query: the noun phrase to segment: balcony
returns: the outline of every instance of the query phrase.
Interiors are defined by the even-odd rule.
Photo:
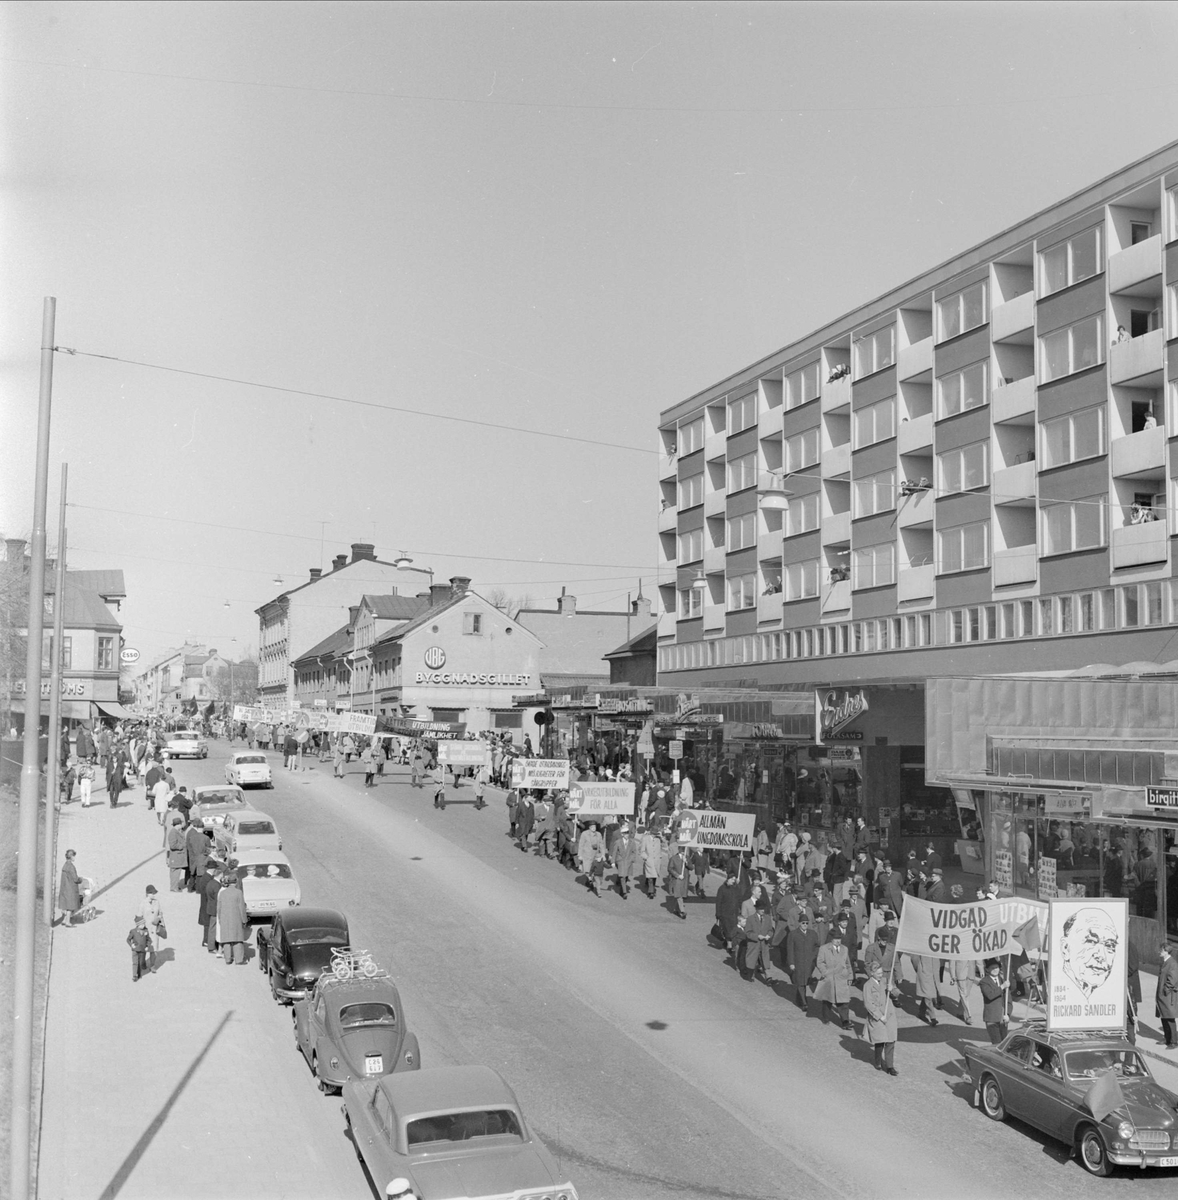
[[[820,406],[823,413],[837,410],[850,405],[851,397],[851,379],[849,374],[832,382],[823,382],[821,386],[821,395]]]
[[[1034,291],[1029,291],[993,308],[990,316],[991,335],[994,342],[1008,341],[1023,344],[1030,344],[1033,338],[1035,307]]]
[[[660,533],[669,532],[674,532],[677,528],[678,509],[673,505],[667,505],[661,508],[658,517],[658,530]]]
[[[1158,520],[1135,525],[1130,525],[1111,529],[1112,565],[1115,569],[1167,562],[1168,553],[1168,529],[1166,520]]]
[[[915,493],[907,497],[897,497],[898,511],[897,522],[900,528],[932,528],[934,509],[934,496],[931,490]]]
[[[1158,426],[1114,439],[1111,444],[1113,477],[1145,479],[1150,478],[1160,480],[1165,477],[1167,452],[1166,430]]]
[[[704,546],[703,569],[706,575],[723,574],[726,560],[726,548],[722,546]]]
[[[991,491],[995,505],[1030,507],[1035,505],[1037,490],[1037,472],[1034,458],[1027,461],[994,471],[991,483]]]
[[[1132,295],[1143,284],[1162,275],[1162,237],[1158,234],[1109,256],[1107,264],[1109,292]],[[1153,284],[1152,294],[1157,294],[1161,289]]]
[[[899,350],[897,360],[897,379],[901,381],[912,379],[927,373],[931,375],[933,351],[933,340],[931,336]]]
[[[779,529],[761,533],[758,538],[758,561],[765,561],[780,560],[782,556],[783,531]]]
[[[704,501],[704,512],[705,518],[710,517],[722,516],[726,514],[726,492],[722,490],[705,490]]]
[[[783,407],[779,404],[760,413],[758,421],[758,438],[781,437],[783,430]]]
[[[919,454],[926,451],[931,454],[934,440],[934,420],[931,412],[921,416],[901,422],[898,432],[898,450],[900,455]]]
[[[843,579],[823,584],[822,590],[821,611],[824,615],[832,613],[849,611],[851,606],[851,584],[849,579]]]
[[[821,544],[826,545],[849,543],[851,530],[851,516],[849,510],[839,513],[831,514],[823,517],[821,523]]]
[[[662,480],[676,477],[678,465],[678,457],[674,454],[661,453],[659,456],[659,479]]]
[[[994,587],[1033,583],[1037,580],[1038,552],[1035,543],[1006,549],[995,549],[993,553],[992,570],[992,581]]]
[[[719,431],[712,431],[710,416],[705,416],[705,440],[704,445],[705,459],[709,461],[725,457],[727,446],[727,434],[726,429],[722,427]]]
[[[850,443],[846,442],[841,445],[832,447],[823,451],[821,458],[821,470],[823,478],[827,479],[843,477],[849,475],[850,463]]]
[[[1163,330],[1157,329],[1130,340],[1112,345],[1110,356],[1111,381],[1115,384],[1136,384],[1160,386],[1162,379],[1164,340]]]
[[[781,621],[783,616],[783,594],[778,592],[767,595],[763,595],[758,598],[757,612],[758,624]]]
[[[674,638],[676,631],[676,627],[677,615],[674,611],[659,613],[657,625],[657,637],[660,641],[665,638]]]
[[[703,627],[705,632],[716,631],[723,631],[725,627],[725,609],[723,604],[705,602],[703,614]]]
[[[1036,410],[1036,390],[1034,376],[1027,376],[991,390],[992,419],[995,424],[1005,422],[1024,424],[1033,424]]]
[[[897,603],[929,599],[935,595],[935,571],[932,563],[900,567],[897,579]]]

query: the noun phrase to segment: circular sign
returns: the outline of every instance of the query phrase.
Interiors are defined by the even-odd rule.
[[[446,657],[444,649],[438,646],[432,646],[425,651],[424,660],[426,666],[432,669],[438,669],[445,665]]]
[[[122,649],[120,656],[121,662],[129,664],[134,663],[138,661],[141,655],[139,649],[129,648]]]

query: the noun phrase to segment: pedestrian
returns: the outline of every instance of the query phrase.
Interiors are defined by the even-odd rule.
[[[156,961],[159,949],[159,940],[168,936],[161,903],[159,899],[157,889],[154,885],[148,884],[145,889],[145,894],[136,911],[136,918],[143,918],[149,939],[149,966],[152,973],[156,972]]]
[[[283,740],[284,765],[287,770],[295,770],[297,765],[299,746],[293,731],[288,729]]]
[[[203,822],[200,818],[195,818],[188,827],[185,833],[186,861],[185,887],[188,892],[194,892],[196,878],[201,872],[203,864],[209,853],[210,843]]]
[[[1138,951],[1130,941],[1127,946],[1126,963],[1127,970],[1126,979],[1127,990],[1126,1007],[1126,1036],[1131,1044],[1136,1044],[1136,1031],[1142,995]]]
[[[1166,1049],[1174,1049],[1178,1044],[1176,1036],[1176,1019],[1178,1019],[1178,961],[1174,956],[1174,946],[1164,943],[1160,949],[1160,966],[1157,983],[1156,998],[1156,1014],[1161,1021]]]
[[[578,845],[578,861],[580,869],[585,875],[588,888],[596,895],[600,896],[600,882],[604,875],[604,861],[605,849],[603,839],[596,822],[590,822],[580,837]]]
[[[770,982],[769,972],[771,964],[771,945],[774,928],[774,920],[770,911],[762,907],[753,899],[751,909],[744,918],[744,968],[741,973],[748,982],[759,977],[765,984]]]
[[[808,1012],[808,986],[815,972],[820,945],[819,936],[811,926],[809,913],[803,908],[799,915],[797,928],[790,931],[785,940],[785,968],[795,989],[795,1003],[804,1012]]]
[[[639,853],[642,865],[642,877],[643,889],[650,899],[657,897],[657,886],[662,853],[661,837],[649,826],[643,834],[639,844]]]
[[[555,857],[556,829],[555,807],[550,792],[546,792],[535,805],[534,818],[536,833],[536,854],[549,858]]]
[[[825,1024],[830,1016],[837,1016],[839,1026],[845,1030],[850,1029],[849,1010],[853,973],[847,949],[837,927],[832,929],[825,944],[819,948],[815,968],[817,981],[814,991],[814,997],[823,1001],[823,1023]]]
[[[420,743],[416,743],[414,748],[411,760],[411,786],[416,787],[422,787],[421,779],[424,772],[424,755]]]
[[[124,753],[121,747],[108,755],[106,769],[106,780],[109,803],[111,808],[117,808],[120,794],[125,782],[125,760]]]
[[[163,824],[171,791],[167,777],[164,772],[160,770],[153,784],[149,785],[148,791],[150,807],[154,810],[158,824]]]
[[[360,756],[363,767],[365,777],[364,784],[364,788],[370,788],[375,786],[375,782],[376,764],[371,744],[366,744]]]
[[[82,909],[81,885],[75,862],[76,851],[68,848],[65,853],[65,861],[61,870],[57,907],[62,911],[61,923],[63,927],[74,925],[74,914]]]
[[[519,804],[519,794],[514,787],[508,791],[506,798],[506,806],[509,822],[509,837],[514,841],[517,835],[517,812]],[[416,782],[412,786],[417,786]]]
[[[719,936],[723,940],[725,948],[732,957],[733,965],[737,965],[736,950],[740,934],[739,926],[742,898],[742,887],[738,880],[738,867],[731,862],[726,869],[726,878],[717,890],[715,901],[715,922]]]
[[[78,771],[81,802],[82,807],[89,807],[91,803],[92,788],[94,777],[94,769],[89,760],[81,760]]]
[[[170,877],[170,891],[177,892],[184,890],[188,856],[186,839],[183,827],[183,818],[179,813],[173,813],[169,819],[171,823],[167,828],[165,844],[167,848],[167,860]]]
[[[132,981],[137,982],[148,969],[148,960],[151,953],[151,940],[143,915],[137,915],[134,919],[134,923],[126,939],[127,943],[131,950],[132,962]]]
[[[223,881],[224,885],[217,897],[217,939],[221,946],[226,964],[242,965],[245,961],[245,944],[249,929],[249,921],[240,882],[233,873],[226,872]]]
[[[222,885],[218,872],[222,865],[217,860],[210,858],[206,862],[200,890],[200,903],[197,922],[203,927],[203,942],[209,954],[217,953],[216,929],[217,913],[217,901]]]
[[[479,809],[485,807],[485,793],[488,777],[488,767],[484,764],[477,769],[474,780],[475,796],[474,808]],[[378,761],[378,774],[383,766]]]
[[[988,961],[980,986],[983,1002],[983,1018],[991,1044],[997,1044],[1005,1038],[1007,1021],[1006,1002],[1008,984],[1001,980],[1001,965],[997,959]]]
[[[352,757],[356,754],[357,750],[356,741],[350,733],[344,735],[343,743],[343,747],[345,758],[345,763],[350,763]]]
[[[372,748],[373,760],[375,764],[377,779],[382,778],[387,757],[383,739],[376,739]]]
[[[667,873],[667,888],[672,912],[681,919],[685,920],[687,916],[684,904],[688,891],[688,869],[687,858],[682,846],[675,845],[669,859]],[[768,961],[767,941],[766,943],[766,965]],[[772,927],[772,922],[770,922],[770,932]]]
[[[896,1077],[899,1073],[894,1067],[894,1051],[897,1038],[897,1023],[895,1009],[889,996],[882,966],[879,962],[873,962],[869,969],[868,977],[863,986],[863,1001],[867,1016],[865,1032],[866,1038],[873,1046],[875,1069]]]
[[[444,765],[439,764],[427,773],[433,788],[433,803],[435,808],[445,809],[446,800],[446,781]]]
[[[623,899],[628,897],[633,881],[638,875],[641,869],[641,859],[637,840],[633,836],[628,822],[623,822],[620,827],[618,836],[615,840],[612,850],[612,858],[617,874],[617,888]]]
[[[337,737],[334,744],[333,761],[333,776],[336,778],[343,778],[345,773],[346,754],[341,739]],[[415,783],[414,786],[420,786]]]
[[[520,851],[527,852],[529,841],[535,818],[535,806],[533,798],[529,791],[521,791],[516,813],[516,821],[517,843]]]
[[[919,1003],[917,1016],[932,1026],[936,1026],[939,1022],[933,1014],[933,1007],[939,1007],[939,998],[937,960],[927,955],[907,955],[915,973],[915,992]]]

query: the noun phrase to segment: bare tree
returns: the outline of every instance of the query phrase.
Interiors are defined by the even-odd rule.
[[[209,673],[208,680],[211,694],[216,704],[251,704],[256,702],[258,683],[258,662],[250,656],[232,663],[232,673],[227,666],[217,666]]]
[[[486,596],[487,601],[494,607],[505,613],[512,620],[517,620],[520,611],[528,607],[531,602],[531,596],[514,597],[510,595],[502,588],[494,588]]]
[[[11,723],[11,701],[15,682],[24,677],[27,638],[24,632],[27,628],[28,587],[29,583],[23,559],[10,560],[6,557],[0,564],[0,725],[6,733]]]

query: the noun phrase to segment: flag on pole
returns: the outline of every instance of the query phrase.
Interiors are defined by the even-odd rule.
[[[1042,941],[1037,917],[1033,915],[1011,932],[1011,936],[1016,941],[1027,951],[1042,949]]]
[[[1126,1105],[1125,1097],[1114,1072],[1111,1069],[1098,1075],[1085,1094],[1084,1100],[1095,1118],[1100,1121],[1111,1112]]]

